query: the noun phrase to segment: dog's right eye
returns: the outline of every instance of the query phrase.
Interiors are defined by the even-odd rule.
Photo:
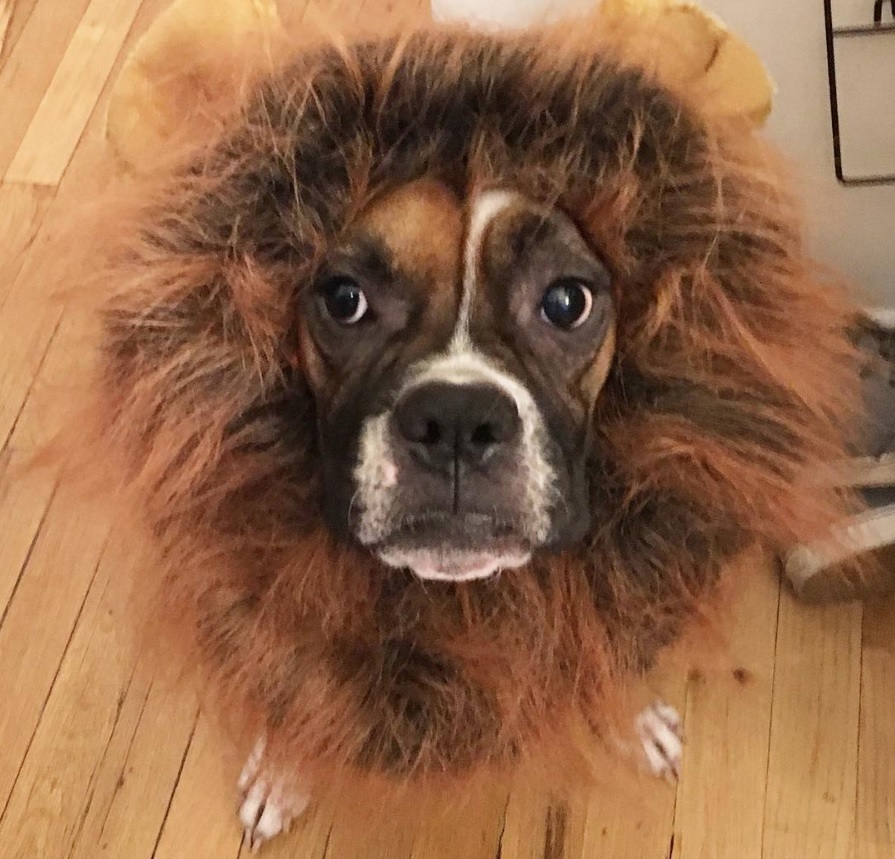
[[[338,277],[328,281],[321,287],[322,302],[327,314],[334,320],[344,325],[353,325],[362,320],[368,311],[368,301],[363,291],[356,282],[346,277]]]

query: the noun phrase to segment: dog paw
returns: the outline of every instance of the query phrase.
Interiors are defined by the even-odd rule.
[[[654,776],[664,778],[670,782],[676,782],[680,772],[683,750],[682,722],[679,715],[674,708],[660,701],[655,701],[638,715],[636,721],[636,730],[644,751],[647,763]]]
[[[263,773],[264,742],[259,740],[244,767],[238,783],[240,794],[239,818],[243,827],[245,844],[256,853],[264,843],[282,833],[288,832],[292,822],[305,810],[309,802],[309,797],[286,787],[284,783]]]

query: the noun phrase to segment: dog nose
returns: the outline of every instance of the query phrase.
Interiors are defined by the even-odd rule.
[[[401,398],[395,408],[395,420],[398,432],[418,459],[436,470],[451,471],[459,464],[484,466],[498,449],[515,441],[520,433],[521,421],[515,402],[499,388],[485,384],[454,384],[443,382],[430,382],[414,388]]]

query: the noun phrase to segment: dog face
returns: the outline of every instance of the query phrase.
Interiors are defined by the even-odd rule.
[[[589,441],[588,420],[611,363],[614,340],[614,315],[609,272],[568,216],[506,188],[486,188],[461,199],[443,183],[424,181],[406,185],[375,200],[330,250],[313,289],[306,292],[301,343],[303,356],[320,408],[320,434],[326,513],[331,526],[367,547],[392,567],[409,568],[422,578],[468,580],[525,564],[535,549],[567,545],[583,537],[590,524],[585,465]]]

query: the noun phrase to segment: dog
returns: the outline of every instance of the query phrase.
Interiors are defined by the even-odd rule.
[[[258,740],[241,779],[243,825],[255,846],[278,833],[328,781],[347,791],[371,775],[381,784],[445,785],[533,760],[565,760],[611,734],[614,694],[705,613],[730,562],[756,543],[773,549],[811,538],[840,517],[849,502],[815,477],[844,451],[856,361],[848,333],[856,314],[842,289],[817,274],[779,161],[744,121],[712,115],[698,90],[685,92],[629,52],[629,42],[592,29],[583,37],[553,29],[499,36],[429,25],[405,34],[305,49],[251,87],[220,128],[182,161],[136,188],[126,216],[110,209],[98,229],[102,330],[92,408],[95,456],[154,545],[158,608],[183,654],[202,665],[218,708]],[[655,771],[673,772],[679,764],[679,722],[671,709],[657,704],[637,722]]]

